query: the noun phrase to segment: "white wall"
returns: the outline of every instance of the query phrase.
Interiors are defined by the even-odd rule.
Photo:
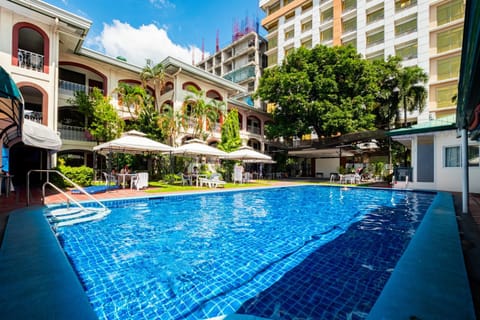
[[[315,159],[315,168],[316,172],[323,172],[323,176],[324,178],[328,178],[330,177],[330,173],[338,172],[339,163],[339,159],[337,158],[322,158],[318,159]]]

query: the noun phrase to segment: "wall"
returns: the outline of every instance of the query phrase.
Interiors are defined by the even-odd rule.
[[[339,163],[339,159],[337,158],[318,158],[320,159],[315,159],[315,171],[318,172],[323,172],[323,176],[324,178],[328,178],[330,177],[330,173],[338,172]]]

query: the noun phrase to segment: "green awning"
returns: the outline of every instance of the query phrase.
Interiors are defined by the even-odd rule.
[[[460,73],[457,102],[457,126],[459,130],[464,129],[469,129],[472,138],[477,138],[480,134],[480,106],[476,107],[480,104],[480,1],[476,0],[466,0],[463,39]]]
[[[21,136],[21,131],[23,120],[23,112],[24,100],[18,88],[13,80],[7,72],[0,66],[0,142],[7,144],[10,136]]]
[[[435,132],[447,130],[452,130],[456,128],[456,115],[450,115],[445,117],[416,124],[410,127],[395,129],[385,133],[388,136],[396,136],[416,134],[422,133]]]

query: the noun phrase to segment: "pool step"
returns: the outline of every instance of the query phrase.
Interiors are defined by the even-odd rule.
[[[101,219],[111,212],[110,210],[102,208],[88,208],[73,207],[67,208],[55,209],[46,214],[50,219],[57,227],[73,225],[79,223],[97,220]]]

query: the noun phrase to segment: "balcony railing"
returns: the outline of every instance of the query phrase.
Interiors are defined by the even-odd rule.
[[[42,112],[35,111],[29,110],[25,110],[24,113],[24,118],[35,122],[42,123],[43,117],[43,116]]]
[[[259,135],[260,133],[260,128],[255,126],[247,125],[247,132],[257,134]]]
[[[18,49],[18,66],[22,68],[28,69],[40,72],[43,72],[44,62],[44,57],[43,55],[32,52],[22,49]]]
[[[73,96],[75,92],[80,91],[87,93],[91,93],[92,92],[94,87],[90,87],[82,84],[72,82],[65,80],[61,80],[60,78],[59,83],[59,90],[60,94],[68,95]],[[102,95],[104,91],[101,89],[99,89]]]
[[[59,133],[60,131],[60,136],[62,140],[86,141],[95,141],[89,131],[82,127],[71,126],[59,124],[58,129]]]

